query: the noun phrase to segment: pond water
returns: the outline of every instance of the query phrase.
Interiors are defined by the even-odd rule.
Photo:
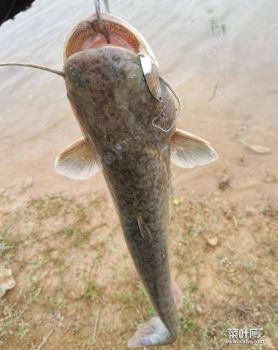
[[[213,145],[217,145],[219,153],[226,146],[225,139],[235,137],[237,143],[259,143],[272,148],[274,160],[277,149],[276,135],[278,128],[277,106],[278,88],[278,2],[274,0],[248,0],[242,1],[218,0],[141,0],[110,0],[111,13],[127,20],[143,34],[155,53],[164,76],[178,92],[184,105],[180,117],[180,124],[187,126],[211,141]],[[2,170],[0,185],[8,186],[11,177],[17,177],[20,172],[28,172],[25,162],[34,163],[39,171],[53,172],[48,163],[60,149],[79,135],[78,127],[73,117],[67,100],[63,81],[58,77],[45,72],[25,68],[7,67],[0,69],[0,126],[1,140],[0,165]],[[0,27],[0,40],[1,46],[0,61],[31,62],[55,68],[62,68],[63,43],[68,34],[76,23],[94,11],[93,1],[85,0],[79,1],[67,0],[37,0],[29,11],[19,14],[13,21],[9,21]]]

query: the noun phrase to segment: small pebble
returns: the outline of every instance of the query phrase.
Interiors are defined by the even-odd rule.
[[[15,281],[12,275],[12,271],[13,270],[2,267],[0,267],[0,298],[1,298],[6,294],[7,290],[13,289],[15,285]]]
[[[213,247],[217,245],[218,244],[218,240],[217,237],[210,237],[212,238],[208,238],[207,241],[208,245],[212,246]]]
[[[246,147],[253,152],[257,154],[268,154],[272,152],[272,149],[268,147],[263,146],[254,144],[249,145],[248,143],[246,146]]]
[[[219,182],[218,186],[220,190],[225,191],[229,186],[230,188],[230,178],[228,174],[224,174]]]

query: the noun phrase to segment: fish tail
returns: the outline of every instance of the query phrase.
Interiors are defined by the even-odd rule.
[[[128,342],[128,349],[136,349],[144,347],[153,346],[165,345],[173,343],[177,337],[177,332],[171,333],[164,324],[159,317],[153,317],[147,322],[139,325],[137,331],[133,336]]]
[[[174,327],[174,329],[169,330],[160,318],[156,316],[152,318],[147,322],[143,323],[138,326],[137,330],[133,336],[128,342],[128,349],[137,349],[142,347],[155,346],[165,345],[173,343],[176,339],[178,335],[178,327]],[[175,302],[178,310],[181,306],[182,302],[182,292],[181,290],[175,281],[172,281],[172,291]]]

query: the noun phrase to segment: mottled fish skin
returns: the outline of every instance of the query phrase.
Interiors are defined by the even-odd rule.
[[[113,198],[121,223],[125,238],[131,255],[153,305],[171,335],[166,343],[171,343],[176,339],[178,332],[178,315],[171,287],[170,275],[167,246],[167,236],[169,227],[170,181],[170,139],[175,127],[166,132],[152,125],[153,119],[161,116],[168,125],[167,129],[175,123],[176,110],[173,98],[166,86],[162,83],[162,102],[157,101],[150,93],[144,79],[138,55],[126,49],[111,46],[97,49],[83,51],[71,56],[64,65],[65,80],[69,98],[82,129],[85,138],[99,157],[105,178]]]

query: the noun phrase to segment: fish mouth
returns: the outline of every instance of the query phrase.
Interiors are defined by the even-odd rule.
[[[132,26],[127,22],[122,19],[107,13],[102,13],[102,22],[109,34],[110,43],[108,44],[104,35],[100,33],[97,16],[95,13],[85,20],[84,20],[77,25],[70,34],[65,44],[64,55],[64,61],[74,54],[84,50],[101,48],[105,46],[114,46],[128,49],[136,53],[144,53],[150,56],[154,63],[158,65],[154,55],[151,49],[141,34]]]

